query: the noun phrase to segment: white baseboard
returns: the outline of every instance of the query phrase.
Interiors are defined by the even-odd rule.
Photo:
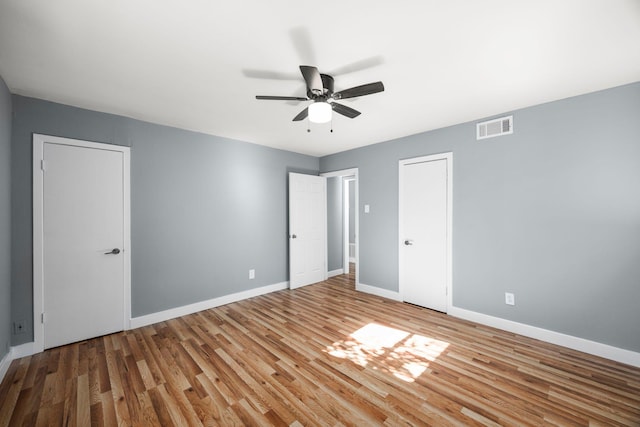
[[[344,269],[338,269],[330,271],[327,274],[328,277],[333,277],[335,276],[344,274]]]
[[[35,354],[33,342],[29,342],[21,345],[11,347],[10,351],[5,356],[0,362],[0,381],[1,383],[7,372],[10,365],[13,360],[28,356]]]
[[[583,352],[640,368],[640,353],[627,350],[569,335],[553,331],[484,314],[456,307],[451,307],[448,312],[449,315],[507,331],[514,333]]]
[[[5,376],[13,359],[11,349],[0,361],[0,383],[1,383]]]
[[[388,290],[373,286],[367,285],[359,282],[356,286],[356,290],[367,293],[397,301],[401,300],[398,292]]]
[[[16,359],[24,357],[30,356],[36,353],[33,342],[29,342],[16,346],[12,347],[11,351],[12,359]]]
[[[275,284],[253,289],[207,300],[146,315],[132,318],[130,322],[130,328],[132,329],[145,326],[201,311],[242,300],[289,288],[289,282],[282,282]]]
[[[151,314],[130,319],[130,328],[136,328],[182,316],[249,298],[288,288],[290,282],[282,282],[277,284],[262,287],[245,291],[208,300]],[[36,353],[33,341],[12,347],[10,352],[0,361],[0,381],[1,381],[12,361],[16,359],[32,355]]]
[[[449,308],[447,314],[456,317],[503,330],[565,347],[640,368],[640,353],[585,339],[533,326],[472,311],[453,306]],[[394,300],[401,301],[399,293],[360,283],[356,285],[356,290]]]

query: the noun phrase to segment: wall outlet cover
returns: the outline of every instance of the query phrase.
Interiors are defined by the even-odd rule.
[[[15,321],[13,324],[13,334],[16,335],[24,333],[26,330],[26,324],[24,320],[18,320],[20,321]]]

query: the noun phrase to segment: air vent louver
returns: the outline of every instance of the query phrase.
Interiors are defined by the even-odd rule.
[[[491,120],[483,122],[477,124],[477,138],[478,140],[495,137],[514,133],[513,132],[513,116],[508,116],[500,118]]]

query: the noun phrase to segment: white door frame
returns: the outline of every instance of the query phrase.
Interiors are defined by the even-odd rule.
[[[349,273],[350,253],[350,243],[349,239],[351,231],[349,218],[351,213],[349,204],[350,194],[350,182],[355,182],[355,178],[351,177],[343,177],[343,216],[344,214],[343,223],[343,269],[345,274]],[[355,208],[353,229],[356,229],[355,224],[355,215],[358,211]],[[354,197],[355,195],[355,184],[354,186]],[[355,241],[354,243],[354,249],[355,247]]]
[[[353,176],[355,181],[355,223],[355,260],[356,258],[355,267],[355,284],[357,289],[359,282],[359,207],[359,185],[358,168],[352,168],[348,169],[340,170],[330,172],[322,173],[320,175],[328,178],[333,177],[338,177]],[[347,263],[346,267],[348,268],[348,246],[346,255]],[[347,240],[348,242],[348,235]]]
[[[402,221],[403,215],[403,194],[402,190],[404,182],[402,171],[403,166],[417,163],[421,163],[430,161],[443,160],[447,160],[447,173],[446,177],[447,187],[447,220],[446,238],[447,242],[446,249],[447,252],[446,275],[447,308],[445,314],[453,306],[452,297],[453,292],[452,289],[452,197],[453,193],[452,184],[452,174],[453,152],[442,153],[400,160],[398,172],[399,180],[399,212],[398,222],[399,226],[398,243],[399,262],[398,266],[399,276],[399,292],[400,300],[404,301],[403,277],[402,276],[403,272],[402,267],[404,259],[404,251],[401,249],[404,244],[404,225]]]
[[[33,262],[33,331],[34,337],[33,352],[42,352],[44,348],[44,325],[42,317],[44,310],[44,258],[43,254],[44,246],[44,208],[43,204],[44,188],[44,176],[42,168],[42,162],[44,151],[44,144],[49,143],[121,152],[124,160],[123,176],[124,194],[123,214],[124,218],[124,247],[122,252],[124,264],[124,313],[123,326],[125,330],[130,329],[131,313],[131,254],[130,223],[130,151],[129,147],[37,134],[33,134]]]

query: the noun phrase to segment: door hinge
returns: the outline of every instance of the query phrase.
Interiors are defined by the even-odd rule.
[[[44,159],[42,159],[41,162],[41,169],[42,171],[46,171],[46,163]]]
[[[43,313],[45,312],[41,313],[41,323],[44,324],[45,322],[45,313]]]

